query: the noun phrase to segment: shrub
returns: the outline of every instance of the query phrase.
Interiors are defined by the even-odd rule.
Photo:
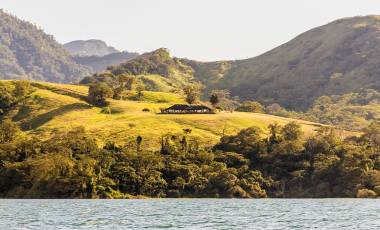
[[[96,84],[92,84],[89,88],[89,92],[88,97],[92,104],[96,105],[97,106],[103,106],[107,104],[106,99],[106,98],[111,97],[112,97],[113,93],[112,89],[110,87],[103,83],[94,83]]]
[[[358,190],[356,197],[359,198],[376,198],[377,194],[372,190],[368,189],[362,189]]]
[[[259,102],[251,101],[244,101],[242,105],[237,108],[236,110],[242,112],[262,113],[264,113],[264,111],[263,107]]]
[[[145,108],[141,110],[144,112],[150,112],[150,109],[149,108]]]

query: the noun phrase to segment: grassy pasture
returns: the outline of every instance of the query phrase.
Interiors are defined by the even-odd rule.
[[[17,121],[24,130],[31,134],[37,135],[41,138],[47,138],[57,132],[68,130],[78,126],[82,126],[102,143],[112,141],[121,144],[133,141],[138,135],[143,136],[144,146],[149,147],[158,147],[161,136],[168,133],[183,133],[183,129],[192,129],[191,136],[201,139],[203,143],[211,145],[216,143],[220,138],[223,132],[227,134],[235,134],[240,130],[252,126],[257,126],[266,131],[269,124],[277,122],[282,125],[294,120],[286,118],[263,114],[236,112],[223,112],[216,114],[195,114],[180,115],[158,114],[161,108],[165,108],[176,103],[183,103],[183,98],[177,94],[145,91],[141,101],[127,100],[110,100],[109,110],[91,106],[83,98],[89,89],[85,86],[67,85],[37,82],[32,84],[35,88],[31,102],[25,107],[13,112],[13,120]],[[301,125],[305,133],[310,134],[322,125],[315,123],[297,120]],[[130,92],[128,97],[133,99],[134,92]],[[150,112],[142,112],[146,108]],[[117,111],[110,113],[106,111]]]

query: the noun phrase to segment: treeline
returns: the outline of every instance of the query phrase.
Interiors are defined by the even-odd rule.
[[[374,124],[365,129],[362,136],[343,138],[337,130],[323,128],[314,136],[306,137],[298,124],[292,123],[282,126],[274,124],[269,126],[269,135],[264,133],[261,129],[252,127],[244,130],[233,136],[224,136],[219,143],[210,149],[200,146],[199,142],[187,128],[182,134],[168,134],[160,138],[161,147],[156,151],[151,151],[144,148],[144,137],[138,136],[134,142],[122,146],[109,142],[100,147],[96,140],[85,132],[84,128],[79,127],[69,132],[59,133],[44,141],[22,133],[14,123],[8,120],[2,120],[0,127],[0,197],[12,198],[126,198],[143,196],[150,197],[231,197],[248,198],[279,197],[375,197],[380,195],[380,125]]]
[[[31,96],[33,89],[29,81],[28,81],[20,80],[22,81],[4,82],[0,82],[0,116],[6,113],[11,109],[16,106],[20,104],[25,104],[27,99]]]
[[[373,122],[380,122],[380,94],[378,91],[371,89],[362,89],[357,92],[354,92],[342,95],[326,96],[319,97],[305,113],[298,113],[299,118],[317,122],[332,125],[339,126],[345,129],[351,129],[359,130],[367,126]]]

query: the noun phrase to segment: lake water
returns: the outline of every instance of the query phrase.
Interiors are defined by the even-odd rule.
[[[153,199],[149,200],[0,200],[0,229],[123,229],[380,229],[380,200],[352,199],[271,199],[252,200],[224,199]]]

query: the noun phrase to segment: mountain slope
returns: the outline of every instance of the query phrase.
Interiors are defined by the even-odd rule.
[[[68,50],[72,56],[103,56],[119,52],[118,50],[113,47],[107,45],[104,41],[93,39],[89,40],[80,40],[74,41],[64,44],[64,48]]]
[[[197,78],[206,84],[208,88],[229,88],[233,95],[237,95],[244,99],[255,99],[265,103],[271,103],[276,102],[288,108],[295,109],[304,109],[310,106],[317,97],[324,95],[343,94],[363,88],[380,89],[380,38],[380,17],[372,16],[342,19],[311,30],[297,37],[291,41],[260,56],[244,60],[229,62],[224,65],[228,68],[220,68],[220,62],[212,63],[206,63],[188,62],[195,69]]]
[[[23,21],[0,10],[0,79],[29,79],[45,81],[60,82],[76,82],[89,73],[86,67],[76,64],[69,54],[60,44],[56,42],[52,36],[46,34],[35,26],[30,23]]]

